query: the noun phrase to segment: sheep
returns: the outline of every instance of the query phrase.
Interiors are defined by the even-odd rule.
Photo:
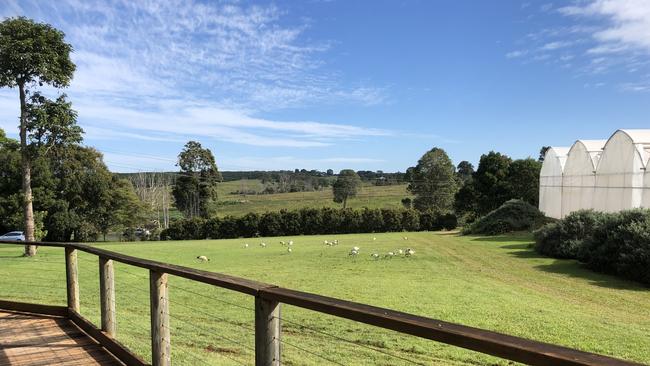
[[[209,262],[210,260],[210,259],[203,255],[195,257],[200,261],[203,262]]]
[[[338,245],[339,243],[338,239],[334,240],[333,243],[334,245]]]
[[[405,254],[408,258],[409,257],[415,254],[415,251],[413,249],[409,248],[407,248],[405,252]]]
[[[353,256],[353,257],[358,255],[359,253],[359,251],[357,250],[353,249],[349,252],[349,256]]]
[[[401,249],[398,249],[398,251],[397,251],[399,255],[405,254],[403,253],[405,252]]]
[[[280,241],[280,244],[284,246],[285,244],[285,242],[284,241]]]
[[[287,244],[289,246],[291,246],[295,243],[293,241],[289,241]]]
[[[324,240],[323,244],[330,246],[331,245],[329,241],[328,240]]]
[[[389,252],[385,255],[385,258],[391,259],[395,254],[395,253],[391,251]]]
[[[358,252],[360,249],[360,248],[356,246],[351,249]]]
[[[263,242],[259,244],[261,245],[260,246],[264,248],[265,246],[266,248],[267,244]]]
[[[375,241],[378,239],[375,237],[374,236],[372,240]]]
[[[379,254],[377,253],[373,253],[372,252],[371,257],[376,260],[379,259]]]
[[[246,242],[244,245],[244,248],[248,248],[249,246],[248,242],[247,244]]]
[[[288,253],[291,253],[292,252],[292,248],[290,247],[288,247],[287,250]]]
[[[405,236],[404,235],[403,240],[408,240],[408,238],[409,237]]]

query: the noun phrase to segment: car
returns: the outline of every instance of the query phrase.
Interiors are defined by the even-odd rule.
[[[150,231],[144,228],[136,228],[135,231],[135,235],[138,236],[148,236],[150,235]]]
[[[25,241],[25,237],[23,232],[21,231],[13,231],[0,236],[0,241]]]

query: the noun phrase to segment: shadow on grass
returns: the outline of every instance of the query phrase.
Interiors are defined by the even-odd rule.
[[[539,265],[534,267],[544,272],[560,274],[575,278],[586,279],[592,284],[603,287],[615,289],[638,291],[650,291],[650,288],[638,283],[611,275],[603,274],[590,270],[586,265],[575,260],[555,260],[552,264]]]
[[[559,274],[574,278],[584,279],[588,280],[591,284],[607,288],[637,291],[650,291],[650,287],[647,287],[642,284],[611,275],[604,274],[593,271],[584,264],[574,260],[567,260],[555,259],[552,263],[534,266],[534,268],[544,272]],[[532,239],[529,234],[521,233],[487,237],[478,237],[471,239],[474,241],[504,243],[498,247],[508,250],[507,254],[520,258],[529,259],[535,258],[540,259],[552,259],[537,253],[533,248]]]

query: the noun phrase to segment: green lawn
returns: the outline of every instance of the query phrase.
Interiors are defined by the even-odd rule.
[[[240,216],[250,212],[262,213],[268,211],[277,211],[281,209],[297,209],[307,207],[311,208],[328,207],[342,208],[341,204],[333,203],[331,187],[321,191],[250,195],[230,194],[236,191],[244,189],[261,191],[263,187],[259,180],[239,180],[219,184],[219,202],[216,208],[217,214],[221,216],[230,215]],[[412,196],[406,190],[406,185],[377,186],[365,184],[361,189],[357,197],[348,200],[348,207],[355,208],[397,208],[402,207],[401,199]]]
[[[104,244],[98,246],[132,255],[245,277],[296,289],[375,305],[650,364],[650,289],[627,281],[589,271],[575,262],[540,257],[529,249],[530,236],[520,235],[491,238],[463,237],[448,233],[393,233],[294,237],[294,251],[290,255],[278,242],[287,238],[267,238],[268,248],[258,246],[262,239]],[[283,324],[283,363],[289,365],[397,365],[426,364],[508,364],[501,360],[430,341],[422,340],[285,305],[282,310]],[[226,365],[253,364],[253,298],[174,277],[170,281],[172,347],[175,364],[203,364]],[[1,246],[0,251],[0,299],[65,305],[64,264],[62,249],[42,248],[35,259],[20,258],[21,248]],[[138,353],[148,357],[149,344],[148,283],[146,271],[116,263],[118,338]],[[99,321],[97,258],[82,252],[80,256],[81,306],[83,314],[95,323]],[[375,261],[369,256],[373,252],[383,253],[405,247],[416,249],[415,257]],[[346,255],[352,246],[361,246],[361,254],[356,260]],[[325,247],[323,239],[340,239],[339,247]],[[206,254],[212,261],[198,264],[194,257]]]

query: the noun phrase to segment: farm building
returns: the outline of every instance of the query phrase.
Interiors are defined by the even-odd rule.
[[[540,173],[540,186],[539,209],[548,216],[558,218],[562,216],[562,196],[563,172],[569,150],[569,147],[551,147],[546,152],[544,161]]]
[[[550,217],[561,218],[578,209],[593,209],[606,212],[611,212],[640,207],[650,207],[650,180],[646,171],[646,167],[650,158],[650,129],[617,130],[608,140],[579,140],[564,154],[565,148],[552,148],[547,151],[540,175],[540,210]]]
[[[573,145],[569,151],[563,173],[562,207],[562,217],[576,210],[593,208],[593,201],[595,185],[595,179],[597,165],[603,150],[606,140],[578,140]]]

